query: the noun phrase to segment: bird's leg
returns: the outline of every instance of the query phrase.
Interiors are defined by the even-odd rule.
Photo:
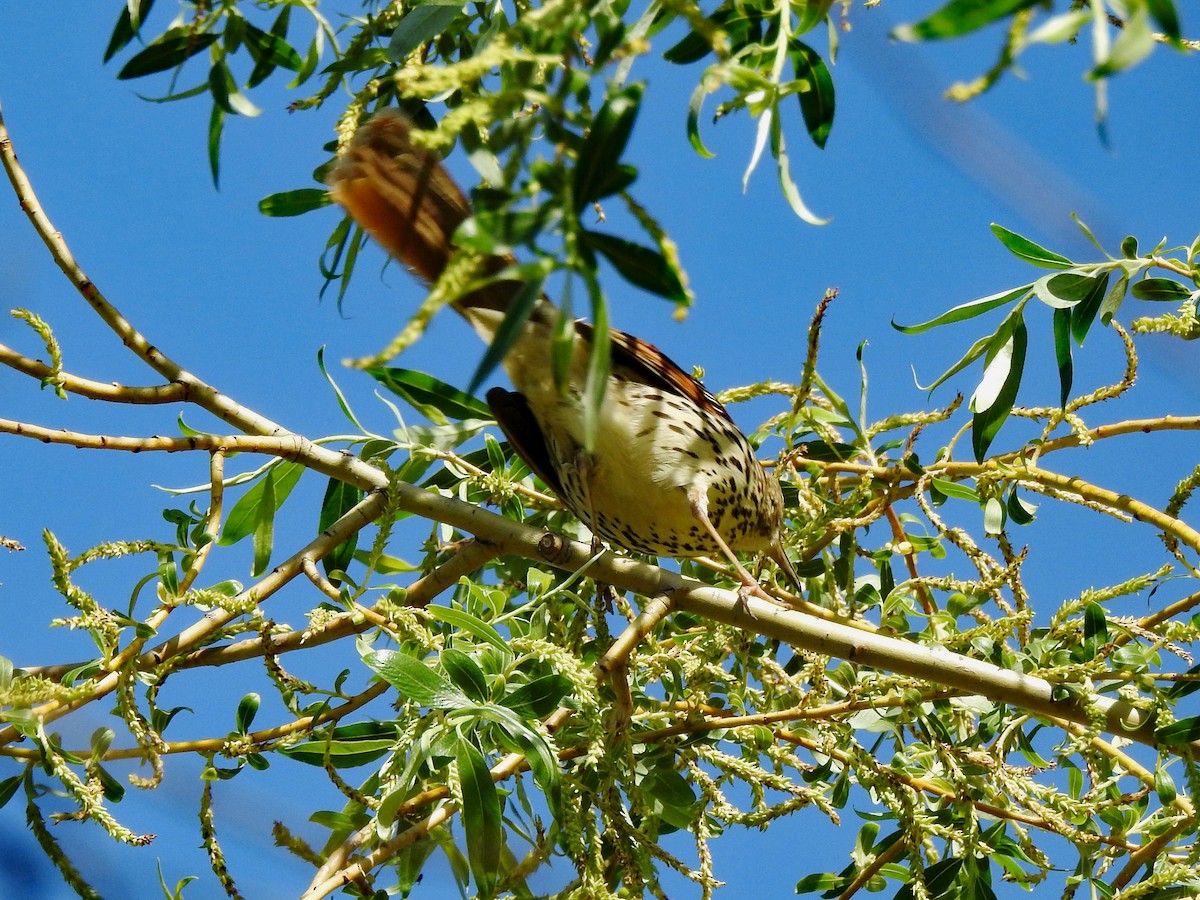
[[[595,520],[595,513],[592,501],[591,481],[594,469],[591,454],[579,447],[574,454],[574,461],[580,477],[580,484],[587,513],[587,525],[592,534],[591,546],[593,557],[598,557],[605,548],[598,533]],[[596,586],[598,593],[603,600],[607,612],[611,613],[614,606],[614,594],[611,585],[597,582]]]
[[[774,560],[796,591],[799,597],[803,597],[804,587],[798,574],[787,556],[781,540],[778,535],[773,540],[767,555]]]
[[[716,529],[708,515],[707,502],[707,493],[699,487],[691,487],[686,490],[691,513],[703,527],[732,565],[741,582],[738,594],[741,607],[747,615],[753,616],[748,605],[748,599],[751,594],[770,600],[757,581],[740,562],[728,544]]]

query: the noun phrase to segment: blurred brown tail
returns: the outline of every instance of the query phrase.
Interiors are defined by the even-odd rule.
[[[372,238],[429,284],[438,280],[453,253],[452,236],[461,223],[471,215],[470,203],[433,152],[413,144],[410,137],[413,126],[407,118],[395,110],[382,110],[361,127],[350,146],[327,177],[332,199],[341,204]],[[459,305],[504,309],[517,286],[500,283],[458,300]],[[507,264],[508,260],[496,258],[487,262],[486,270],[492,274]]]

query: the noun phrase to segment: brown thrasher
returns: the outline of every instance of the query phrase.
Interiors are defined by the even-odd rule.
[[[798,583],[781,543],[783,499],[778,482],[767,473],[718,400],[654,346],[623,332],[611,331],[611,369],[591,451],[586,451],[582,397],[593,333],[589,324],[578,322],[565,389],[556,384],[550,361],[550,339],[560,312],[548,299],[539,299],[503,364],[517,392],[494,388],[486,396],[491,409],[513,449],[595,536],[631,550],[654,555],[683,557],[722,553],[732,562],[746,590],[758,587],[732,551],[766,551]],[[459,225],[473,214],[466,198],[434,153],[411,143],[412,124],[398,112],[385,109],[362,127],[327,179],[331,195],[385,249],[429,284],[437,281],[454,251],[452,238]],[[490,342],[521,285],[512,281],[496,281],[454,301],[453,306],[484,340]],[[484,270],[493,275],[513,260],[499,256],[486,261]]]

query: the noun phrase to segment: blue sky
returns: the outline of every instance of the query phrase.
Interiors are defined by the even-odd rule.
[[[614,325],[657,343],[685,367],[703,365],[709,388],[798,377],[809,316],[827,286],[842,291],[825,328],[821,372],[844,395],[857,392],[856,347],[865,340],[874,415],[931,405],[913,383],[912,366],[926,383],[959,355],[981,328],[902,337],[888,323],[921,321],[954,304],[1028,281],[1031,273],[992,238],[988,224],[998,221],[1068,255],[1089,253],[1068,215],[1076,209],[1113,251],[1124,234],[1187,243],[1196,234],[1200,187],[1194,175],[1200,125],[1192,107],[1200,80],[1194,62],[1164,50],[1112,83],[1108,149],[1096,139],[1086,46],[1034,49],[1023,58],[1028,78],[1006,77],[994,91],[964,109],[940,99],[943,88],[990,66],[999,38],[994,30],[960,43],[931,46],[894,45],[884,37],[904,9],[889,3],[878,11],[855,9],[836,67],[838,114],[825,152],[810,147],[795,116],[788,133],[796,176],[809,207],[833,221],[816,229],[791,215],[766,164],[740,189],[754,134],[746,119],[734,117],[704,131],[716,160],[698,159],[684,140],[684,108],[698,70],[649,65],[636,73],[651,83],[629,155],[641,172],[642,199],[677,241],[698,302],[685,324],[673,322],[669,305],[611,283]],[[0,6],[0,103],[15,146],[47,210],[89,275],[156,345],[243,403],[310,437],[346,429],[314,361],[319,345],[333,361],[382,347],[421,292],[395,267],[376,278],[378,255],[364,261],[341,315],[332,300],[319,301],[316,260],[337,217],[333,210],[295,219],[264,219],[255,206],[264,194],[307,185],[337,110],[287,114],[285,94],[270,89],[254,96],[264,115],[227,125],[221,190],[213,190],[204,155],[205,103],[154,105],[135,95],[163,93],[163,82],[122,83],[99,61],[120,4],[74,4],[64,28],[18,3]],[[0,557],[0,653],[21,664],[87,657],[87,638],[44,627],[66,609],[51,587],[39,531],[48,527],[74,552],[108,539],[167,535],[156,485],[196,485],[206,476],[201,459],[89,453],[4,437],[0,531],[29,549]],[[135,384],[153,380],[94,317],[58,273],[12,199],[0,203],[0,295],[6,308],[33,308],[54,326],[72,373]],[[109,896],[149,896],[146,859],[161,858],[169,881],[200,873],[189,898],[219,895],[196,844],[197,766],[183,761],[160,790],[117,808],[132,828],[161,835],[149,852],[113,848],[96,829],[59,825],[61,836]],[[308,881],[305,871],[270,846],[269,820],[303,821],[306,807],[279,766],[257,781],[249,773],[218,789],[217,801],[234,871],[249,897],[293,896]],[[847,809],[847,828],[836,834],[804,815],[765,834],[731,834],[718,843],[717,871],[730,885],[723,898],[786,895],[812,864],[840,870],[857,825]],[[1033,527],[1029,578],[1044,590],[1047,604],[1137,570],[1132,554],[1155,543],[1143,533],[1114,549],[1094,520],[1071,513]],[[0,370],[1,416],[57,427],[136,434],[174,434],[175,409],[108,409],[77,397],[61,403],[25,378]],[[1110,419],[1196,410],[1197,391],[1191,346],[1146,339],[1139,390],[1103,414]],[[1082,464],[1115,487],[1160,501],[1195,456],[1167,466],[1188,444],[1165,435],[1152,443],[1098,448]],[[18,798],[0,813],[0,896],[70,897],[36,855]],[[474,369],[482,348],[458,320],[444,315],[402,364],[462,384]],[[1049,366],[1049,315],[1031,316],[1031,357],[1039,363],[1022,399],[1047,406],[1058,396]],[[1095,332],[1078,364],[1078,386],[1114,380],[1122,361],[1113,336]],[[115,604],[143,572],[135,565],[117,562],[87,584]],[[362,375],[336,372],[355,404],[381,430],[390,422]],[[4,316],[0,342],[41,356],[31,332]],[[319,486],[312,482],[289,504],[293,513],[315,517]],[[232,703],[214,701],[198,717],[232,729]],[[195,704],[235,688],[206,673]],[[99,710],[89,721],[62,725],[77,744],[102,722]],[[767,402],[733,414],[748,428],[775,410]],[[416,896],[443,897],[451,890],[434,870]],[[939,405],[974,382],[961,378],[931,401]],[[298,621],[304,603],[294,599],[277,617]],[[245,552],[227,565],[244,579]],[[214,428],[191,411],[189,424]]]

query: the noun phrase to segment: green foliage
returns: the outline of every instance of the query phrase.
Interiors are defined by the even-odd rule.
[[[1200,270],[1197,266],[1200,236],[1190,245],[1167,249],[1165,239],[1147,253],[1139,253],[1135,237],[1123,239],[1120,257],[1106,253],[1103,261],[1077,263],[997,224],[991,230],[1009,251],[1032,266],[1054,270],[1031,283],[962,304],[921,325],[892,325],[904,333],[915,334],[974,318],[1007,305],[1010,311],[991,335],[979,338],[960,359],[931,383],[930,391],[982,357],[985,370],[970,402],[975,415],[972,427],[972,442],[977,460],[982,461],[1000,429],[1011,413],[1025,370],[1027,340],[1024,317],[1029,299],[1036,299],[1052,309],[1053,343],[1060,384],[1059,404],[1066,413],[1073,382],[1073,344],[1081,348],[1096,319],[1108,326],[1129,295],[1136,300],[1182,304],[1175,314],[1156,319],[1135,320],[1134,331],[1169,331],[1189,339],[1200,335],[1195,323],[1200,294]],[[1105,252],[1084,223],[1076,223],[1099,251]],[[1148,275],[1154,269],[1169,271],[1175,278]]]

